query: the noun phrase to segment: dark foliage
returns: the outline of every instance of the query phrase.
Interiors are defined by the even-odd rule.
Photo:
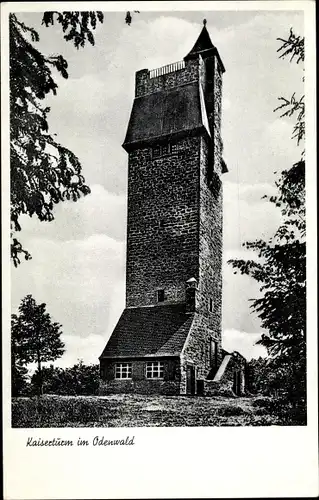
[[[12,397],[20,396],[21,395],[25,395],[29,393],[29,380],[28,371],[26,367],[20,364],[16,363],[15,364],[12,358],[11,369],[11,391]]]
[[[261,319],[262,327],[268,330],[269,336],[264,334],[259,343],[266,347],[269,355],[267,362],[255,361],[255,373],[260,369],[262,374],[256,385],[256,389],[280,394],[294,406],[305,407],[306,395],[306,258],[305,179],[305,164],[303,151],[300,159],[288,170],[282,172],[276,184],[278,194],[267,199],[281,210],[282,222],[273,237],[266,241],[261,240],[243,243],[245,247],[256,252],[256,259],[246,260],[231,260],[230,262],[235,269],[255,279],[260,285],[261,296],[253,300],[251,306]],[[305,112],[303,95],[298,101],[293,94],[292,99],[280,98],[282,103],[276,110],[284,111],[281,116],[296,117],[296,122],[293,129],[293,137],[297,139],[298,146],[304,139],[305,127],[304,120]],[[295,35],[291,29],[288,40],[278,39],[283,43],[279,50],[281,57],[291,56],[291,60],[296,59],[297,63],[304,61],[304,39]]]
[[[13,377],[19,369],[19,368],[34,362],[38,364],[38,371],[41,375],[38,379],[38,393],[42,394],[41,366],[43,362],[54,361],[63,355],[64,351],[64,344],[60,338],[62,332],[58,323],[52,321],[50,314],[46,312],[46,304],[43,303],[38,305],[31,295],[27,295],[21,302],[18,315],[13,314],[11,322],[11,352],[13,371]],[[16,392],[15,386],[12,391]]]
[[[45,97],[51,93],[56,95],[58,86],[54,75],[54,71],[64,78],[68,79],[68,62],[60,55],[48,56],[41,53],[36,47],[39,37],[37,30],[22,23],[14,13],[9,15],[10,48],[10,158],[11,180],[11,257],[16,268],[20,263],[22,255],[28,261],[31,257],[30,253],[23,248],[15,234],[21,230],[21,215],[35,216],[41,221],[53,221],[55,204],[67,200],[77,201],[80,197],[91,192],[85,183],[80,162],[76,155],[59,143],[55,135],[49,132],[48,115],[51,109],[44,104]],[[56,24],[61,26],[64,39],[73,43],[77,49],[84,47],[86,43],[95,44],[93,32],[98,23],[103,23],[103,13],[99,11],[75,12],[77,11],[63,12],[50,11],[43,14],[42,24],[48,27]],[[128,12],[125,20],[130,26],[132,19],[132,15]]]
[[[125,18],[125,22],[130,26],[132,22],[132,15],[130,11],[127,11]],[[134,10],[134,13],[138,13],[140,12],[136,10],[135,12]]]
[[[71,396],[80,395],[97,395],[99,387],[99,365],[86,365],[81,361],[80,361],[72,367],[63,369],[63,368],[51,366],[42,368],[41,374],[43,386],[43,394],[69,395]],[[39,376],[39,371],[36,371],[31,379],[31,390],[34,394],[38,386]]]

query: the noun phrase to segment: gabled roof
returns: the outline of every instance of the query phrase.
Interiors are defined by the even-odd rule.
[[[180,355],[192,323],[194,315],[185,313],[185,304],[173,304],[171,305],[130,308],[125,309],[120,318],[100,358],[134,357],[163,356],[176,356]]]
[[[197,132],[205,129],[210,136],[210,134],[204,100],[201,94],[200,84],[198,81],[165,91],[165,90],[135,98],[123,147],[128,151],[132,146],[151,141],[159,140],[164,137],[176,134]]]

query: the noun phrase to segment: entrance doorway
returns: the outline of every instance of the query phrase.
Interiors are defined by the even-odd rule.
[[[195,368],[191,365],[187,365],[186,370],[186,391],[187,395],[195,395]]]
[[[237,370],[235,370],[233,376],[233,391],[237,396],[241,395],[241,372]]]

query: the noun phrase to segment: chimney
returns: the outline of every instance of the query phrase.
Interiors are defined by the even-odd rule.
[[[196,296],[198,288],[197,287],[197,280],[194,278],[190,278],[190,279],[186,281],[186,313],[192,313],[196,311]]]

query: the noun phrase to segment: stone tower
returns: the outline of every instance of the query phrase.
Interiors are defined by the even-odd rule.
[[[126,137],[123,146],[129,155],[126,286],[126,307],[146,306],[155,304],[158,290],[164,290],[164,304],[185,301],[185,284],[189,278],[195,278],[199,284],[196,296],[196,308],[207,314],[207,305],[210,298],[214,299],[214,315],[210,315],[210,322],[220,323],[222,236],[222,189],[220,177],[225,168],[222,158],[221,119],[221,100],[223,64],[205,26],[194,47],[181,63],[176,63],[153,71],[143,70],[136,73],[135,99]]]
[[[179,62],[153,70],[144,69],[136,72],[135,97],[123,147],[128,152],[128,194],[126,284],[126,308],[100,358],[101,368],[102,392],[128,392],[195,393],[201,382],[215,377],[223,357],[221,346],[222,295],[222,215],[223,211],[222,176],[227,170],[223,157],[223,145],[221,135],[222,76],[225,70],[217,49],[212,43],[204,21],[204,26],[192,50]]]

